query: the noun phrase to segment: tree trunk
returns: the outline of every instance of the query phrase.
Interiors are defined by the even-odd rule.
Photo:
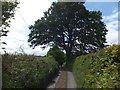
[[[66,49],[66,67],[69,68],[69,62],[70,62],[72,57],[71,56],[71,52],[69,48],[67,51]]]

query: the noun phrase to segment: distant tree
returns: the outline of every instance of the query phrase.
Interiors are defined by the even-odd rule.
[[[1,1],[0,2],[0,9],[1,7],[0,14],[1,14],[0,19],[1,24],[0,27],[1,28],[0,31],[0,37],[3,36],[7,36],[7,33],[10,31],[5,28],[10,27],[11,18],[13,18],[15,13],[15,9],[16,9],[18,4],[20,3],[18,2],[17,1],[17,0],[14,2],[11,1],[13,0],[9,1],[11,0],[6,1],[8,0],[3,1],[5,0]],[[3,42],[3,44],[4,44],[4,43]]]
[[[64,52],[61,51],[60,48],[59,48],[56,46],[55,46],[49,50],[47,54],[47,56],[52,55],[59,64],[60,65],[62,65],[65,61],[65,56]]]
[[[72,59],[73,55],[77,52],[78,52],[81,54],[88,53],[92,51],[98,50],[101,48],[105,47],[104,43],[106,43],[106,39],[105,36],[107,32],[104,22],[102,20],[102,13],[99,11],[89,11],[85,8],[84,3],[85,2],[53,2],[51,6],[48,10],[49,11],[44,12],[44,17],[35,21],[35,24],[30,26],[29,29],[30,27],[31,33],[30,31],[28,42],[32,43],[31,44],[30,46],[34,47],[39,45],[43,45],[43,48],[46,48],[46,46],[54,46],[54,45],[59,47],[63,50],[65,50],[67,59],[68,60]]]

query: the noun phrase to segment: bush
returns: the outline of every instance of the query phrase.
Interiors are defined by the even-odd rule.
[[[115,45],[115,44],[111,46],[109,46],[109,47],[105,49],[105,51],[108,57],[114,61],[112,62],[115,62],[120,63],[120,45]]]
[[[47,54],[47,56],[52,55],[59,64],[60,65],[62,65],[65,61],[65,56],[64,52],[63,52],[56,46],[55,46],[49,50]]]
[[[118,50],[115,48],[117,48],[120,46],[113,47],[115,46],[110,46],[112,47],[109,47],[103,50],[98,51],[100,52],[93,53],[86,55],[80,56],[75,59],[75,63],[73,65],[73,72],[78,88],[120,88],[120,73],[119,75],[120,69],[120,64],[117,59],[119,58],[118,52],[116,52],[114,51],[116,50],[119,51],[120,49],[120,47]],[[113,56],[109,55],[112,54]],[[112,51],[109,51],[110,50]]]
[[[45,88],[49,83],[55,75],[58,70],[58,64],[54,59],[52,56],[46,57],[39,57],[27,55],[14,55],[4,54],[3,57],[3,88]]]

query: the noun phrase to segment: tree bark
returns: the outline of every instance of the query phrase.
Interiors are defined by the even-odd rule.
[[[71,54],[72,56],[71,51],[69,47],[66,51],[66,67],[69,68],[69,63],[72,59]]]

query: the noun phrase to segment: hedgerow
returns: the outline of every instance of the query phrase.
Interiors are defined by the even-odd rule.
[[[3,56],[2,54],[3,68],[3,88],[46,88],[46,87],[50,82],[57,72],[58,70],[58,64],[54,59],[52,56],[43,57],[39,57],[31,55],[16,55],[4,54]]]
[[[98,52],[85,55],[80,56],[75,59],[75,63],[73,65],[73,72],[77,85],[78,88],[120,88],[120,46],[118,45],[112,45],[114,46],[109,46],[108,48],[98,51]]]
[[[58,63],[59,65],[63,65],[63,64],[65,61],[65,56],[64,52],[61,51],[60,48],[59,48],[56,46],[54,46],[54,47],[50,49],[47,53],[47,56],[51,55],[52,56],[53,56]]]

